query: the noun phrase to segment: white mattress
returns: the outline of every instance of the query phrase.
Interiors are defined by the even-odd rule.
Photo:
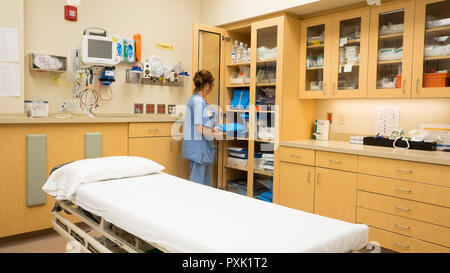
[[[90,212],[103,217],[108,221],[161,249],[170,252],[345,252],[362,248],[368,241],[368,229],[367,225],[353,224],[292,209],[205,186],[162,173],[157,173],[152,175],[80,185],[72,201]]]

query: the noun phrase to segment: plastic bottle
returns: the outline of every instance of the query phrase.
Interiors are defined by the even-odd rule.
[[[306,59],[306,66],[307,68],[311,67],[311,60],[310,56],[307,56]]]
[[[236,40],[235,39],[234,44],[232,47],[232,54],[231,61],[232,63],[236,63],[237,62],[236,59],[237,52],[238,46],[238,41]]]
[[[238,63],[242,62],[242,56],[243,46],[243,42],[240,42],[237,50],[236,58],[236,62]]]
[[[248,54],[248,49],[247,51],[248,47],[247,44],[244,44],[243,50],[242,53],[242,62],[246,62],[245,63],[249,62],[247,52]]]
[[[251,48],[248,48],[247,51],[247,59],[250,64],[251,61]]]

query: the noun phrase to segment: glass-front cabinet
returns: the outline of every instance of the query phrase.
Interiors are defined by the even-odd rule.
[[[414,20],[414,1],[404,1],[372,7],[371,12],[369,57],[368,80],[368,98],[395,98],[410,97],[411,93],[411,85],[413,42]]]
[[[335,15],[333,17],[332,63],[331,76],[331,94],[327,97],[340,98],[366,98],[368,53],[369,39],[369,8],[362,9]]]
[[[443,1],[441,0],[416,0],[415,17],[414,50],[414,61],[412,95],[414,97],[450,97],[450,0]]]
[[[306,20],[301,23],[300,36],[301,34],[300,55],[299,95],[300,98],[324,98],[330,96],[330,87],[331,51],[332,26],[331,24],[332,18],[329,16]]]

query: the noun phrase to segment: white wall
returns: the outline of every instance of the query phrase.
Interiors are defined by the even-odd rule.
[[[326,119],[328,111],[333,113],[333,122],[330,126],[330,139],[343,140],[348,141],[348,135],[375,135],[376,110],[377,106],[399,106],[399,125],[406,133],[413,129],[420,129],[421,123],[442,124],[450,124],[450,99],[446,98],[435,99],[344,99],[322,100],[317,100],[317,119]],[[338,116],[335,114],[343,114],[344,124],[340,125],[334,119]]]
[[[201,22],[207,25],[214,26],[221,25],[258,16],[270,13],[276,12],[314,2],[319,0],[201,0],[200,9]]]
[[[23,60],[24,48],[24,21],[23,0],[0,0],[0,27],[13,28],[18,30],[19,36],[19,58]],[[20,83],[21,87],[20,96],[18,97],[0,97],[0,113],[23,113],[24,107],[24,80],[23,82],[24,69],[23,62],[21,62],[21,79]]]
[[[33,52],[44,52],[50,54],[70,57],[72,48],[80,42],[83,30],[87,27],[97,26],[106,27],[111,34],[119,37],[130,38],[137,33],[141,33],[143,42],[142,55],[145,59],[152,55],[160,56],[167,65],[176,64],[181,60],[187,72],[192,73],[192,23],[200,21],[200,0],[151,0],[82,0],[78,10],[78,22],[72,22],[64,20],[64,5],[68,2],[64,0],[25,0],[22,6],[22,0],[0,0],[0,26],[20,27],[24,33],[24,55],[22,59],[25,66],[23,78],[25,89],[21,98],[15,99],[16,104],[12,104],[11,99],[0,98],[0,112],[13,113],[23,112],[23,100],[38,97],[44,100],[48,100],[50,105],[50,112],[58,112],[60,100],[70,100],[72,96],[71,87],[51,85],[51,78],[49,73],[38,73],[29,69],[29,54]],[[110,102],[101,102],[98,113],[132,113],[134,103],[140,103],[185,104],[192,93],[191,79],[188,80],[183,88],[144,85],[130,84],[125,84],[125,69],[131,66],[128,64],[118,64],[116,72],[116,82],[112,86],[114,93],[114,100]],[[174,51],[159,50],[155,46],[156,42],[168,43],[174,46]],[[71,72],[62,73],[60,80],[67,85],[71,85]],[[108,97],[106,91],[103,96]]]

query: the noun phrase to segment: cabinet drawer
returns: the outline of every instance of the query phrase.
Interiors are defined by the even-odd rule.
[[[358,191],[357,196],[357,203],[358,207],[361,207],[405,217],[430,223],[440,225],[447,227],[450,227],[450,209],[448,208],[417,202],[393,197],[370,193],[362,191]]]
[[[357,172],[358,166],[358,156],[356,155],[337,153],[331,152],[317,151],[316,156],[316,166],[334,169],[349,171],[353,172]]]
[[[379,242],[382,247],[399,252],[406,253],[450,253],[450,248],[443,247],[416,239],[401,235],[396,234],[391,232],[376,228],[370,227],[369,230],[369,241],[374,241]]]
[[[450,178],[448,175],[450,166],[439,165],[407,161],[377,158],[375,157],[359,156],[359,173],[369,174],[374,175],[399,179],[420,182],[443,186],[450,187]]]
[[[129,126],[129,137],[144,137],[165,136],[171,136],[171,130],[173,123],[130,123]]]
[[[315,150],[304,149],[288,147],[280,147],[279,149],[280,161],[303,164],[314,166],[314,164]]]
[[[450,207],[450,188],[424,184],[420,183],[405,181],[362,174],[358,174],[358,190],[360,190],[408,199],[433,204],[443,206]]]
[[[363,208],[357,208],[357,222],[385,230],[420,239],[429,242],[438,244],[446,247],[450,247],[450,228],[439,226],[402,217],[375,211]]]

